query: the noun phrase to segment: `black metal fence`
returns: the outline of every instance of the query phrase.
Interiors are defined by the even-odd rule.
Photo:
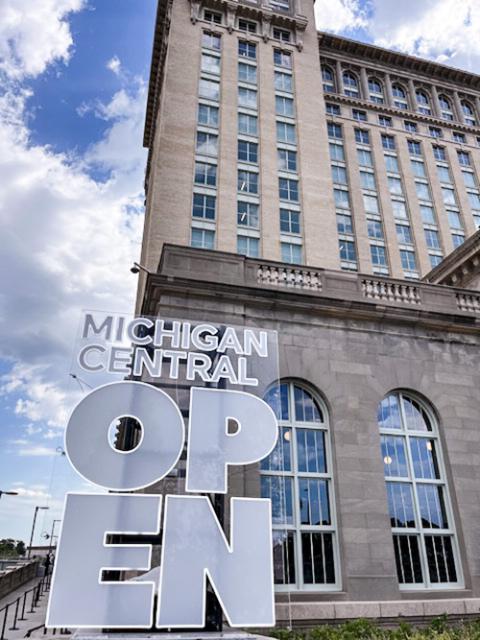
[[[19,631],[18,623],[27,621],[29,615],[34,614],[36,609],[42,604],[41,600],[50,589],[51,577],[51,572],[48,572],[35,586],[27,590],[0,610],[0,640],[8,640],[8,631]],[[36,629],[43,628],[45,624],[41,624]],[[27,629],[25,635],[28,636]],[[67,630],[60,630],[63,632]]]

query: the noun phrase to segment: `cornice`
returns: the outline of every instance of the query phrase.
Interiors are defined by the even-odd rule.
[[[480,229],[476,233],[471,236],[459,247],[451,253],[436,267],[423,278],[424,282],[453,286],[462,286],[465,281],[468,281],[480,273]]]
[[[327,33],[319,31],[318,36],[320,53],[329,52],[333,55],[342,54],[355,57],[365,62],[370,61],[388,65],[396,69],[401,69],[413,73],[422,73],[430,79],[434,78],[450,82],[463,87],[480,91],[480,76],[466,71],[414,56],[406,54]]]

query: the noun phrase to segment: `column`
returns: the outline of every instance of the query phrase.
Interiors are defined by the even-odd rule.
[[[343,71],[341,62],[338,59],[336,62],[336,78],[337,90],[338,94],[343,94],[344,92],[343,81]]]
[[[386,73],[384,76],[385,86],[385,95],[387,106],[392,107],[393,107],[394,103],[391,78],[390,74]]]
[[[368,83],[368,75],[366,70],[363,66],[360,71],[360,79],[363,96],[363,100],[369,101],[370,95]]]
[[[408,82],[409,91],[410,95],[410,106],[413,111],[417,111],[416,90],[415,85],[412,79],[409,79]]]
[[[454,102],[457,114],[457,118],[460,123],[465,124],[465,119],[460,99],[459,95],[457,91],[454,91],[453,94],[454,98]]]
[[[480,120],[480,98],[476,96],[475,99],[475,104],[476,112],[475,117],[476,115],[477,124]]]
[[[438,93],[437,89],[435,85],[432,85],[431,88],[432,99],[433,105],[433,113],[437,118],[441,118],[442,116],[442,111],[440,106]]]

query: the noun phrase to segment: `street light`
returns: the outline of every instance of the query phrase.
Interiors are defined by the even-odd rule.
[[[4,491],[0,490],[0,500],[3,494],[4,495],[15,496],[19,495],[18,492],[12,491]]]
[[[134,263],[130,270],[132,274],[137,274],[141,271],[145,272],[148,276],[153,274],[145,267],[139,263],[135,262]]]
[[[29,547],[28,550],[27,558],[31,558],[31,550],[33,542],[34,533],[36,522],[38,510],[47,510],[50,508],[47,506],[36,506],[35,508],[33,521],[32,526],[30,541]]]
[[[51,553],[54,539],[54,534],[56,522],[57,523],[61,522],[61,519],[54,519],[52,523],[52,527],[50,536],[49,553]]]

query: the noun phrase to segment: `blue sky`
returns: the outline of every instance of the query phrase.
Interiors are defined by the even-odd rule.
[[[86,490],[85,483],[77,477],[57,448],[63,447],[63,431],[68,414],[82,394],[78,384],[70,378],[72,349],[82,308],[132,312],[136,281],[128,269],[139,256],[143,216],[143,181],[146,156],[141,143],[156,0],[0,0],[0,229],[2,241],[0,262],[0,490],[16,489],[20,496],[0,499],[0,536],[28,540],[34,505],[48,505],[51,510],[41,513],[36,541],[60,514],[65,489]],[[480,70],[480,3],[476,0],[326,0],[316,0],[317,27],[473,70]]]

